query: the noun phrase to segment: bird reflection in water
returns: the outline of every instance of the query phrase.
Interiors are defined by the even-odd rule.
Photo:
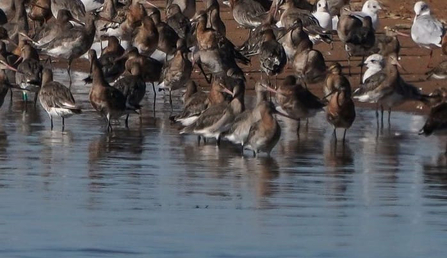
[[[105,133],[99,137],[91,141],[88,148],[89,154],[89,177],[92,179],[102,179],[104,175],[102,169],[111,167],[107,161],[114,162],[113,160],[125,159],[128,160],[141,160],[141,155],[143,151],[143,147],[144,137],[141,131],[124,130],[117,130],[109,133]],[[128,164],[127,162],[123,162],[120,166],[126,166],[130,171],[134,171],[133,165]]]
[[[108,187],[113,185],[110,182],[112,178],[119,178],[126,184],[132,185],[133,189],[132,194],[138,196],[141,189],[141,175],[143,171],[142,157],[144,138],[142,131],[138,130],[117,129],[112,132],[107,132],[92,140],[88,147],[88,177],[90,180],[88,186],[88,190],[90,194],[87,208],[91,209],[95,209],[99,208],[101,202],[98,196]],[[134,196],[130,199],[139,199]],[[113,180],[116,184],[117,179]]]
[[[348,199],[345,195],[348,185],[351,180],[349,180],[350,176],[354,173],[354,157],[353,152],[349,143],[341,143],[333,140],[326,141],[324,148],[324,162],[326,169],[326,174],[328,177],[326,181],[327,198],[334,201],[342,201]]]
[[[260,157],[257,159],[244,159],[246,166],[246,171],[252,171],[247,175],[250,180],[250,187],[254,188],[256,192],[257,202],[257,208],[263,209],[267,209],[274,208],[274,204],[269,201],[269,198],[264,197],[270,197],[279,191],[278,190],[274,182],[279,176],[279,165],[275,159],[271,157],[265,156],[267,157]]]
[[[69,173],[69,168],[65,167],[66,162],[70,161],[72,158],[70,146],[72,145],[73,141],[73,136],[72,132],[68,130],[64,132],[43,130],[40,133],[39,141],[41,144],[42,148],[40,151],[40,157],[42,168],[40,176],[43,178],[44,190],[48,192],[52,189],[48,188],[53,180],[53,175],[64,176],[60,173]]]
[[[426,194],[426,197],[445,201],[447,198],[447,154],[442,153],[437,156],[433,157],[430,161],[425,163],[422,168],[423,170],[423,180],[426,190],[431,192],[435,191],[437,194]]]
[[[12,124],[16,125],[20,132],[25,135],[30,135],[34,132],[39,130],[45,127],[40,113],[40,108],[34,107],[32,103],[27,103],[19,99],[14,99],[12,104],[11,111],[6,117]]]

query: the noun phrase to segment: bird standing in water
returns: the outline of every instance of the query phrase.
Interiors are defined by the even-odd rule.
[[[40,103],[49,116],[51,123],[51,130],[53,130],[53,116],[62,117],[62,132],[65,128],[65,119],[75,114],[81,114],[81,109],[77,106],[70,90],[59,82],[53,81],[53,74],[51,70],[47,68],[43,70],[42,77],[42,86],[39,92],[39,99]]]
[[[89,50],[90,68],[92,76],[92,86],[90,90],[89,97],[90,102],[95,110],[99,112],[107,121],[107,131],[112,130],[111,119],[118,119],[122,116],[126,114],[132,113],[136,113],[135,109],[139,109],[139,107],[133,106],[129,106],[126,98],[121,91],[117,89],[110,86],[105,79],[101,68],[97,58],[95,50]]]
[[[340,128],[344,129],[343,142],[345,142],[346,133],[353,123],[355,119],[356,115],[354,103],[351,97],[351,89],[349,85],[343,84],[337,88],[333,90],[331,98],[327,107],[327,121],[334,126],[333,136],[335,137],[335,141],[337,141],[336,129]]]

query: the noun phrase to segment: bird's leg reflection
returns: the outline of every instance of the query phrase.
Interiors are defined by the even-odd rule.
[[[332,136],[335,140],[336,143],[337,139],[336,128],[334,127],[333,131]]]
[[[388,111],[388,126],[391,127],[391,108],[389,108]]]
[[[347,130],[348,129],[344,129],[343,138],[342,142],[343,140],[343,146],[345,143],[345,141]]]

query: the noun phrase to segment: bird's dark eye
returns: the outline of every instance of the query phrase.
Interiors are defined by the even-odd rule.
[[[374,9],[378,8],[376,7],[378,6],[373,6]]]

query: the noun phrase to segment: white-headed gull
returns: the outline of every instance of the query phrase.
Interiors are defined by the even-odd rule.
[[[364,3],[364,4],[361,12],[352,12],[351,15],[355,16],[360,19],[362,19],[366,16],[370,16],[372,21],[373,27],[376,31],[379,25],[378,12],[383,9],[377,0],[369,0]]]
[[[327,1],[325,0],[319,0],[317,4],[317,10],[313,13],[312,13],[314,17],[318,20],[320,26],[325,29],[327,30],[331,30],[333,29],[332,24],[332,17],[330,13],[329,13]]]
[[[429,65],[433,52],[432,47],[441,47],[442,38],[446,31],[441,22],[431,15],[431,11],[428,5],[424,1],[420,1],[415,4],[414,9],[416,15],[411,29],[411,36],[414,42],[420,46],[430,49],[430,54]]]
[[[374,55],[370,55],[365,61],[364,64],[366,65],[367,69],[364,74],[362,79],[362,83],[363,83],[370,77],[380,71],[385,67],[385,60],[383,56],[379,54],[372,54]]]

